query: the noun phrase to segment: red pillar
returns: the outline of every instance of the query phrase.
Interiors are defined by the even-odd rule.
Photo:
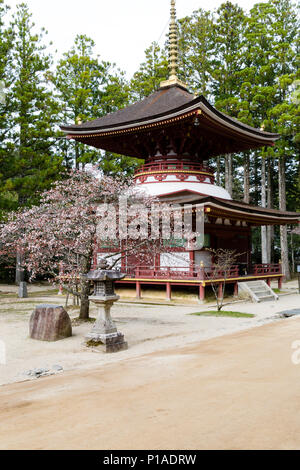
[[[282,288],[282,277],[279,277],[278,280],[278,289],[281,290]]]
[[[205,300],[205,284],[203,283],[202,282],[199,286],[199,300],[200,302],[204,302]]]
[[[136,298],[139,299],[141,298],[141,286],[139,281],[136,281]]]
[[[166,300],[170,301],[171,299],[171,285],[168,281],[166,284]]]
[[[223,283],[219,283],[218,288],[218,299],[222,299],[223,293]]]
[[[269,277],[267,280],[267,284],[270,288],[271,286],[271,280]]]
[[[234,297],[238,297],[238,282],[235,282],[234,285]]]

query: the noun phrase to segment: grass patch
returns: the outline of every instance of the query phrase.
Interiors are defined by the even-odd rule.
[[[209,316],[224,317],[243,318],[252,318],[256,315],[252,314],[239,312],[231,311],[219,311],[213,310],[211,311],[198,312],[194,313],[193,313],[189,315],[202,316]]]
[[[272,289],[276,294],[285,293],[291,293],[287,290],[285,290],[276,288],[272,288]]]

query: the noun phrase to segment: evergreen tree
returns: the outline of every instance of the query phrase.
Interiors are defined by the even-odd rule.
[[[51,61],[49,54],[44,54],[45,46],[42,42],[44,30],[39,34],[33,33],[34,25],[31,21],[31,15],[26,5],[22,4],[17,7],[17,11],[13,18],[11,25],[13,36],[13,46],[10,65],[10,73],[9,90],[6,97],[10,113],[6,115],[9,131],[6,135],[6,157],[10,162],[5,175],[3,189],[15,195],[16,204],[32,203],[37,201],[38,193],[49,187],[52,182],[58,178],[61,171],[60,161],[54,154],[55,137],[54,126],[57,122],[58,104],[53,100],[47,77]]]
[[[2,209],[9,208],[14,202],[10,194],[4,188],[4,183],[7,175],[10,171],[11,161],[8,157],[7,139],[10,128],[10,123],[8,117],[12,111],[11,105],[7,99],[6,94],[6,90],[10,85],[11,76],[10,75],[11,67],[10,67],[12,43],[12,33],[10,28],[6,28],[4,22],[8,7],[5,5],[3,0],[0,0],[0,210]]]
[[[212,71],[213,82],[212,87],[216,108],[233,117],[237,117],[240,109],[240,103],[239,92],[241,85],[241,71],[243,67],[243,27],[245,19],[245,15],[242,8],[228,1],[221,5],[217,12],[217,17],[213,26],[214,48],[214,55]],[[225,154],[225,187],[232,196],[233,194],[233,188],[237,186],[234,174],[235,167],[241,163],[238,158]]]
[[[61,122],[73,122],[77,124],[86,121],[95,119],[128,105],[129,100],[129,89],[123,73],[115,69],[111,63],[99,60],[99,56],[95,56],[94,51],[95,44],[93,40],[84,35],[78,35],[72,48],[64,54],[57,67],[56,72],[52,79],[55,85],[62,108]],[[80,143],[63,139],[60,144],[60,149],[64,158],[65,165],[69,168],[73,167],[77,168],[88,163],[102,163],[101,167],[107,174],[107,159],[110,163],[110,170],[114,173],[120,173],[124,169],[131,168],[129,159],[122,156],[106,155],[105,153]]]
[[[167,54],[165,50],[160,48],[160,46],[155,42],[153,42],[150,47],[145,50],[145,61],[141,64],[139,69],[134,75],[130,83],[131,89],[132,99],[136,101],[140,100],[159,89],[161,81],[167,80],[169,74]]]
[[[213,81],[212,87],[215,101],[215,106],[222,111],[236,118],[239,110],[239,92],[241,84],[241,71],[243,67],[243,35],[245,16],[243,9],[229,1],[222,4],[217,11],[217,18],[213,27],[214,39],[214,56],[212,73]]]
[[[215,44],[213,28],[213,24],[214,18],[211,12],[199,9],[190,16],[180,19],[178,23],[179,27],[179,63],[178,72],[179,78],[189,85],[190,90],[198,94],[204,94],[209,100],[212,90],[212,68],[213,52]]]
[[[274,149],[263,149],[260,153],[261,158],[279,158],[279,206],[281,210],[286,210],[285,189],[286,184],[285,177],[285,160],[288,154],[295,154],[294,142],[295,132],[295,117],[296,107],[290,103],[291,86],[295,78],[295,61],[296,57],[295,42],[297,31],[297,21],[293,4],[288,0],[271,0],[267,3],[261,3],[254,6],[247,21],[245,35],[247,43],[247,52],[246,56],[247,66],[243,73],[247,79],[242,86],[242,93],[246,92],[247,98],[244,102],[244,112],[246,111],[251,124],[257,126],[262,125],[265,130],[273,132],[279,132],[282,136],[281,140],[277,143]],[[281,248],[284,272],[289,278],[289,269],[286,227],[281,227]],[[270,251],[266,246],[266,234],[264,230],[262,238],[264,259],[270,261],[265,255]],[[266,180],[266,166],[263,160],[262,165],[262,189]],[[266,205],[265,191],[262,190],[262,204]]]

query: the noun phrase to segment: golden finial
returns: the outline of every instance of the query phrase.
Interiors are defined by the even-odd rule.
[[[171,17],[170,21],[169,40],[169,61],[170,75],[170,79],[176,79],[177,77],[176,73],[177,71],[178,47],[178,33],[176,21],[176,17],[175,0],[171,0]]]
[[[178,29],[176,21],[176,15],[175,0],[171,0],[171,13],[169,31],[169,63],[170,75],[168,80],[161,82],[160,86],[161,88],[170,86],[176,84],[186,88],[188,87],[185,84],[179,80],[177,76],[178,58]]]

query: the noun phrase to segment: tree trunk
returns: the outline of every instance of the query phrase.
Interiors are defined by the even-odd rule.
[[[288,254],[287,226],[280,225],[280,230],[281,257],[283,273],[286,280],[290,280],[291,276],[290,275],[289,261]],[[285,167],[285,162],[284,157],[280,157],[278,162],[279,176],[279,209],[286,212],[286,190]]]
[[[221,183],[220,176],[221,173],[220,168],[220,156],[217,157],[217,161],[216,178],[216,183],[219,187]]]
[[[268,179],[267,188],[267,205],[268,209],[272,209],[273,207],[273,193],[274,195],[273,186],[273,159],[269,157],[268,162],[268,168],[267,181]],[[270,263],[273,262],[274,258],[274,226],[270,225],[268,226],[267,227],[267,242],[268,258]]]
[[[75,141],[75,167],[78,171],[79,167],[79,148],[78,143],[79,142]]]
[[[244,163],[244,202],[249,204],[250,202],[250,156],[248,152],[245,154]]]
[[[89,281],[85,279],[84,275],[88,273],[90,269],[91,265],[91,261],[92,255],[91,255],[87,257],[82,257],[81,260],[80,267],[81,267],[80,271],[81,275],[80,280],[80,309],[79,318],[83,320],[87,320],[89,317]]]
[[[232,155],[230,154],[226,154],[225,157],[225,188],[232,197],[233,187],[233,183],[232,176],[233,178],[232,171]]]
[[[89,317],[89,281],[82,279],[81,278],[80,285],[81,290],[80,295],[80,309],[79,318],[83,320],[87,320]]]
[[[264,209],[266,206],[266,161],[264,157],[262,157],[261,172],[261,205]],[[268,257],[267,246],[267,227],[265,226],[261,226],[261,247],[262,259],[262,263],[269,263]]]

